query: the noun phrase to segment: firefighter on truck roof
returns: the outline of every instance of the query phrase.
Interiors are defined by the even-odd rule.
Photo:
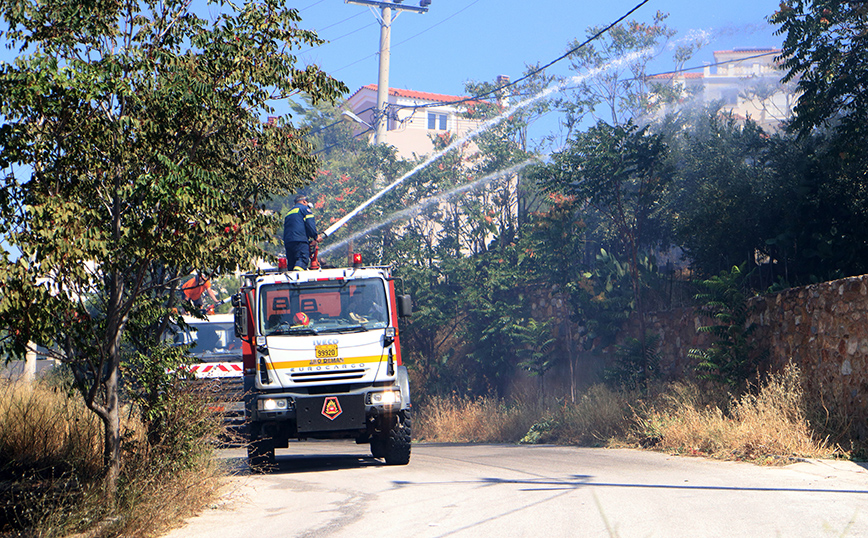
[[[322,235],[317,233],[316,224],[306,195],[300,194],[295,197],[295,204],[284,219],[284,243],[287,262],[287,268],[294,270],[307,270],[311,262],[311,244],[322,240]]]

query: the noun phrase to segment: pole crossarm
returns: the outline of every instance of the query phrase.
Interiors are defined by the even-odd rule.
[[[352,4],[372,6],[380,8],[392,8],[390,9],[413,11],[419,13],[426,13],[429,9],[428,7],[405,5],[397,3],[372,0],[345,0],[345,3]]]

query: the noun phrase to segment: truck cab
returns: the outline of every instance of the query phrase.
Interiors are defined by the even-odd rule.
[[[399,317],[411,314],[410,296],[395,294],[395,282],[388,267],[366,267],[356,264],[350,268],[293,271],[273,270],[246,275],[244,288],[233,299],[236,333],[242,339],[245,410],[249,445],[248,460],[254,467],[273,463],[275,448],[287,448],[289,440],[350,438],[370,445],[372,455],[391,465],[406,465],[410,460],[411,424],[411,403],[407,371],[401,360]]]

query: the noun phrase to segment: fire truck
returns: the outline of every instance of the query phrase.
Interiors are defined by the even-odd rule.
[[[248,461],[254,469],[273,464],[276,448],[287,448],[290,439],[353,439],[360,444],[369,444],[372,456],[384,460],[387,465],[404,465],[409,462],[411,450],[411,404],[407,369],[402,364],[398,318],[411,314],[411,296],[395,294],[395,279],[387,266],[362,266],[360,255],[354,254],[352,267],[288,272],[284,266],[245,275],[245,282],[238,294],[233,297],[235,331],[242,341],[242,360],[248,442]]]

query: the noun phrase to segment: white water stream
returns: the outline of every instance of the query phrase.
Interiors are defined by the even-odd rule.
[[[348,213],[329,227],[323,234],[329,237],[349,220],[410,177],[429,166],[447,153],[469,141],[497,124],[517,111],[566,87],[597,76],[609,70],[634,61],[646,55],[652,54],[653,49],[644,49],[614,60],[582,74],[571,77],[557,84],[552,85],[537,94],[515,104],[497,116],[482,123],[475,129],[460,139],[454,141],[445,148],[431,155],[424,161]],[[323,250],[324,254],[337,246]],[[473,182],[478,184],[486,178]],[[390,215],[389,222],[395,221]]]

